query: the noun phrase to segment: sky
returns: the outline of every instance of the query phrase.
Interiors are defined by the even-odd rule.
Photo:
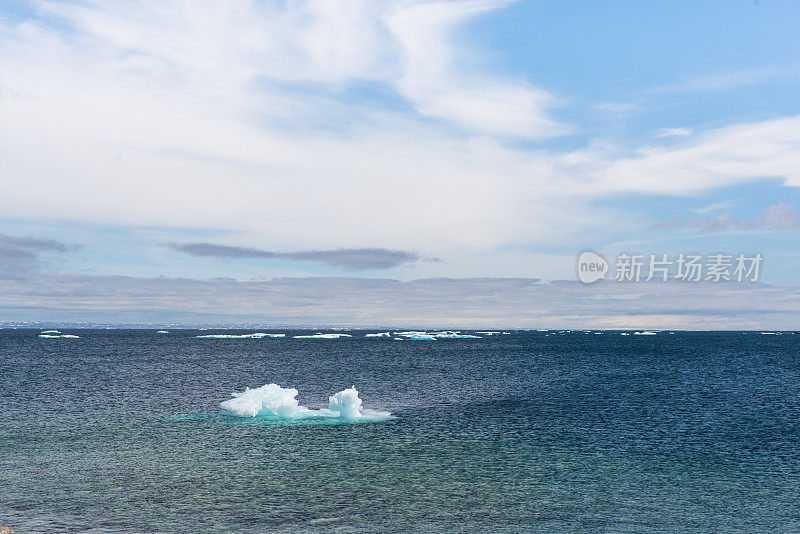
[[[800,92],[800,4],[793,1],[609,2],[519,0],[283,1],[21,0],[0,3],[0,322],[20,321],[221,324],[417,325],[541,328],[651,328],[798,329],[800,305]],[[684,254],[762,255],[758,281],[622,282],[614,280],[614,261],[621,254]],[[576,258],[590,249],[611,263],[608,279],[589,285],[576,280]]]

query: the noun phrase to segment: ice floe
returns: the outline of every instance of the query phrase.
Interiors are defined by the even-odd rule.
[[[330,396],[328,408],[313,409],[300,405],[296,398],[298,390],[291,388],[284,388],[274,383],[253,389],[248,388],[241,392],[232,393],[233,398],[221,403],[220,407],[230,414],[241,417],[258,417],[287,420],[318,418],[331,419],[373,421],[385,420],[392,417],[391,413],[372,410],[363,408],[363,402],[354,386]]]
[[[353,337],[349,334],[339,333],[318,333],[313,335],[300,335],[292,336],[296,339],[337,339],[343,337]]]
[[[195,336],[195,338],[206,339],[244,339],[248,338],[251,339],[272,338],[278,338],[285,337],[285,334],[279,333],[266,333],[256,332],[258,333],[236,335],[238,334],[217,334],[201,335]]]

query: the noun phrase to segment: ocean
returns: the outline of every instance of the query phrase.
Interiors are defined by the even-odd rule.
[[[681,332],[623,336],[618,332],[519,332],[476,339],[403,340],[364,337],[367,331],[345,331],[354,337],[335,339],[296,339],[291,336],[315,332],[283,330],[285,338],[199,339],[194,336],[224,331],[169,330],[60,330],[81,338],[38,338],[39,330],[0,329],[0,522],[19,533],[226,532],[246,533],[333,532],[799,532],[800,521],[800,335],[764,335],[752,332]],[[270,384],[297,389],[298,410],[309,416],[240,416],[220,407],[233,393]],[[324,416],[330,396],[354,386],[365,409],[392,415],[362,419]]]

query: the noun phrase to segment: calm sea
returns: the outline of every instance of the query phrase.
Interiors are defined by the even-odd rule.
[[[71,532],[507,532],[800,531],[800,335],[729,332],[663,332],[653,336],[583,333],[519,332],[480,339],[442,339],[435,342],[364,338],[365,331],[350,331],[352,339],[292,339],[293,330],[281,339],[197,339],[192,336],[215,331],[68,330],[81,339],[39,339],[37,330],[0,330],[0,522],[20,532]],[[355,385],[366,408],[390,412],[396,417],[375,422],[244,418],[222,413],[219,404],[234,392],[273,383],[297,389],[300,405],[325,409],[330,395]]]

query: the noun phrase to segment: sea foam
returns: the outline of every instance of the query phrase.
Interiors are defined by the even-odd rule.
[[[287,420],[315,419],[331,419],[373,421],[379,421],[388,419],[392,417],[390,413],[366,409],[362,408],[362,402],[354,385],[329,397],[329,408],[313,409],[300,405],[296,398],[298,390],[291,388],[284,388],[274,383],[253,389],[248,388],[241,392],[232,393],[233,398],[221,403],[221,408],[232,415],[251,418],[258,417]]]

